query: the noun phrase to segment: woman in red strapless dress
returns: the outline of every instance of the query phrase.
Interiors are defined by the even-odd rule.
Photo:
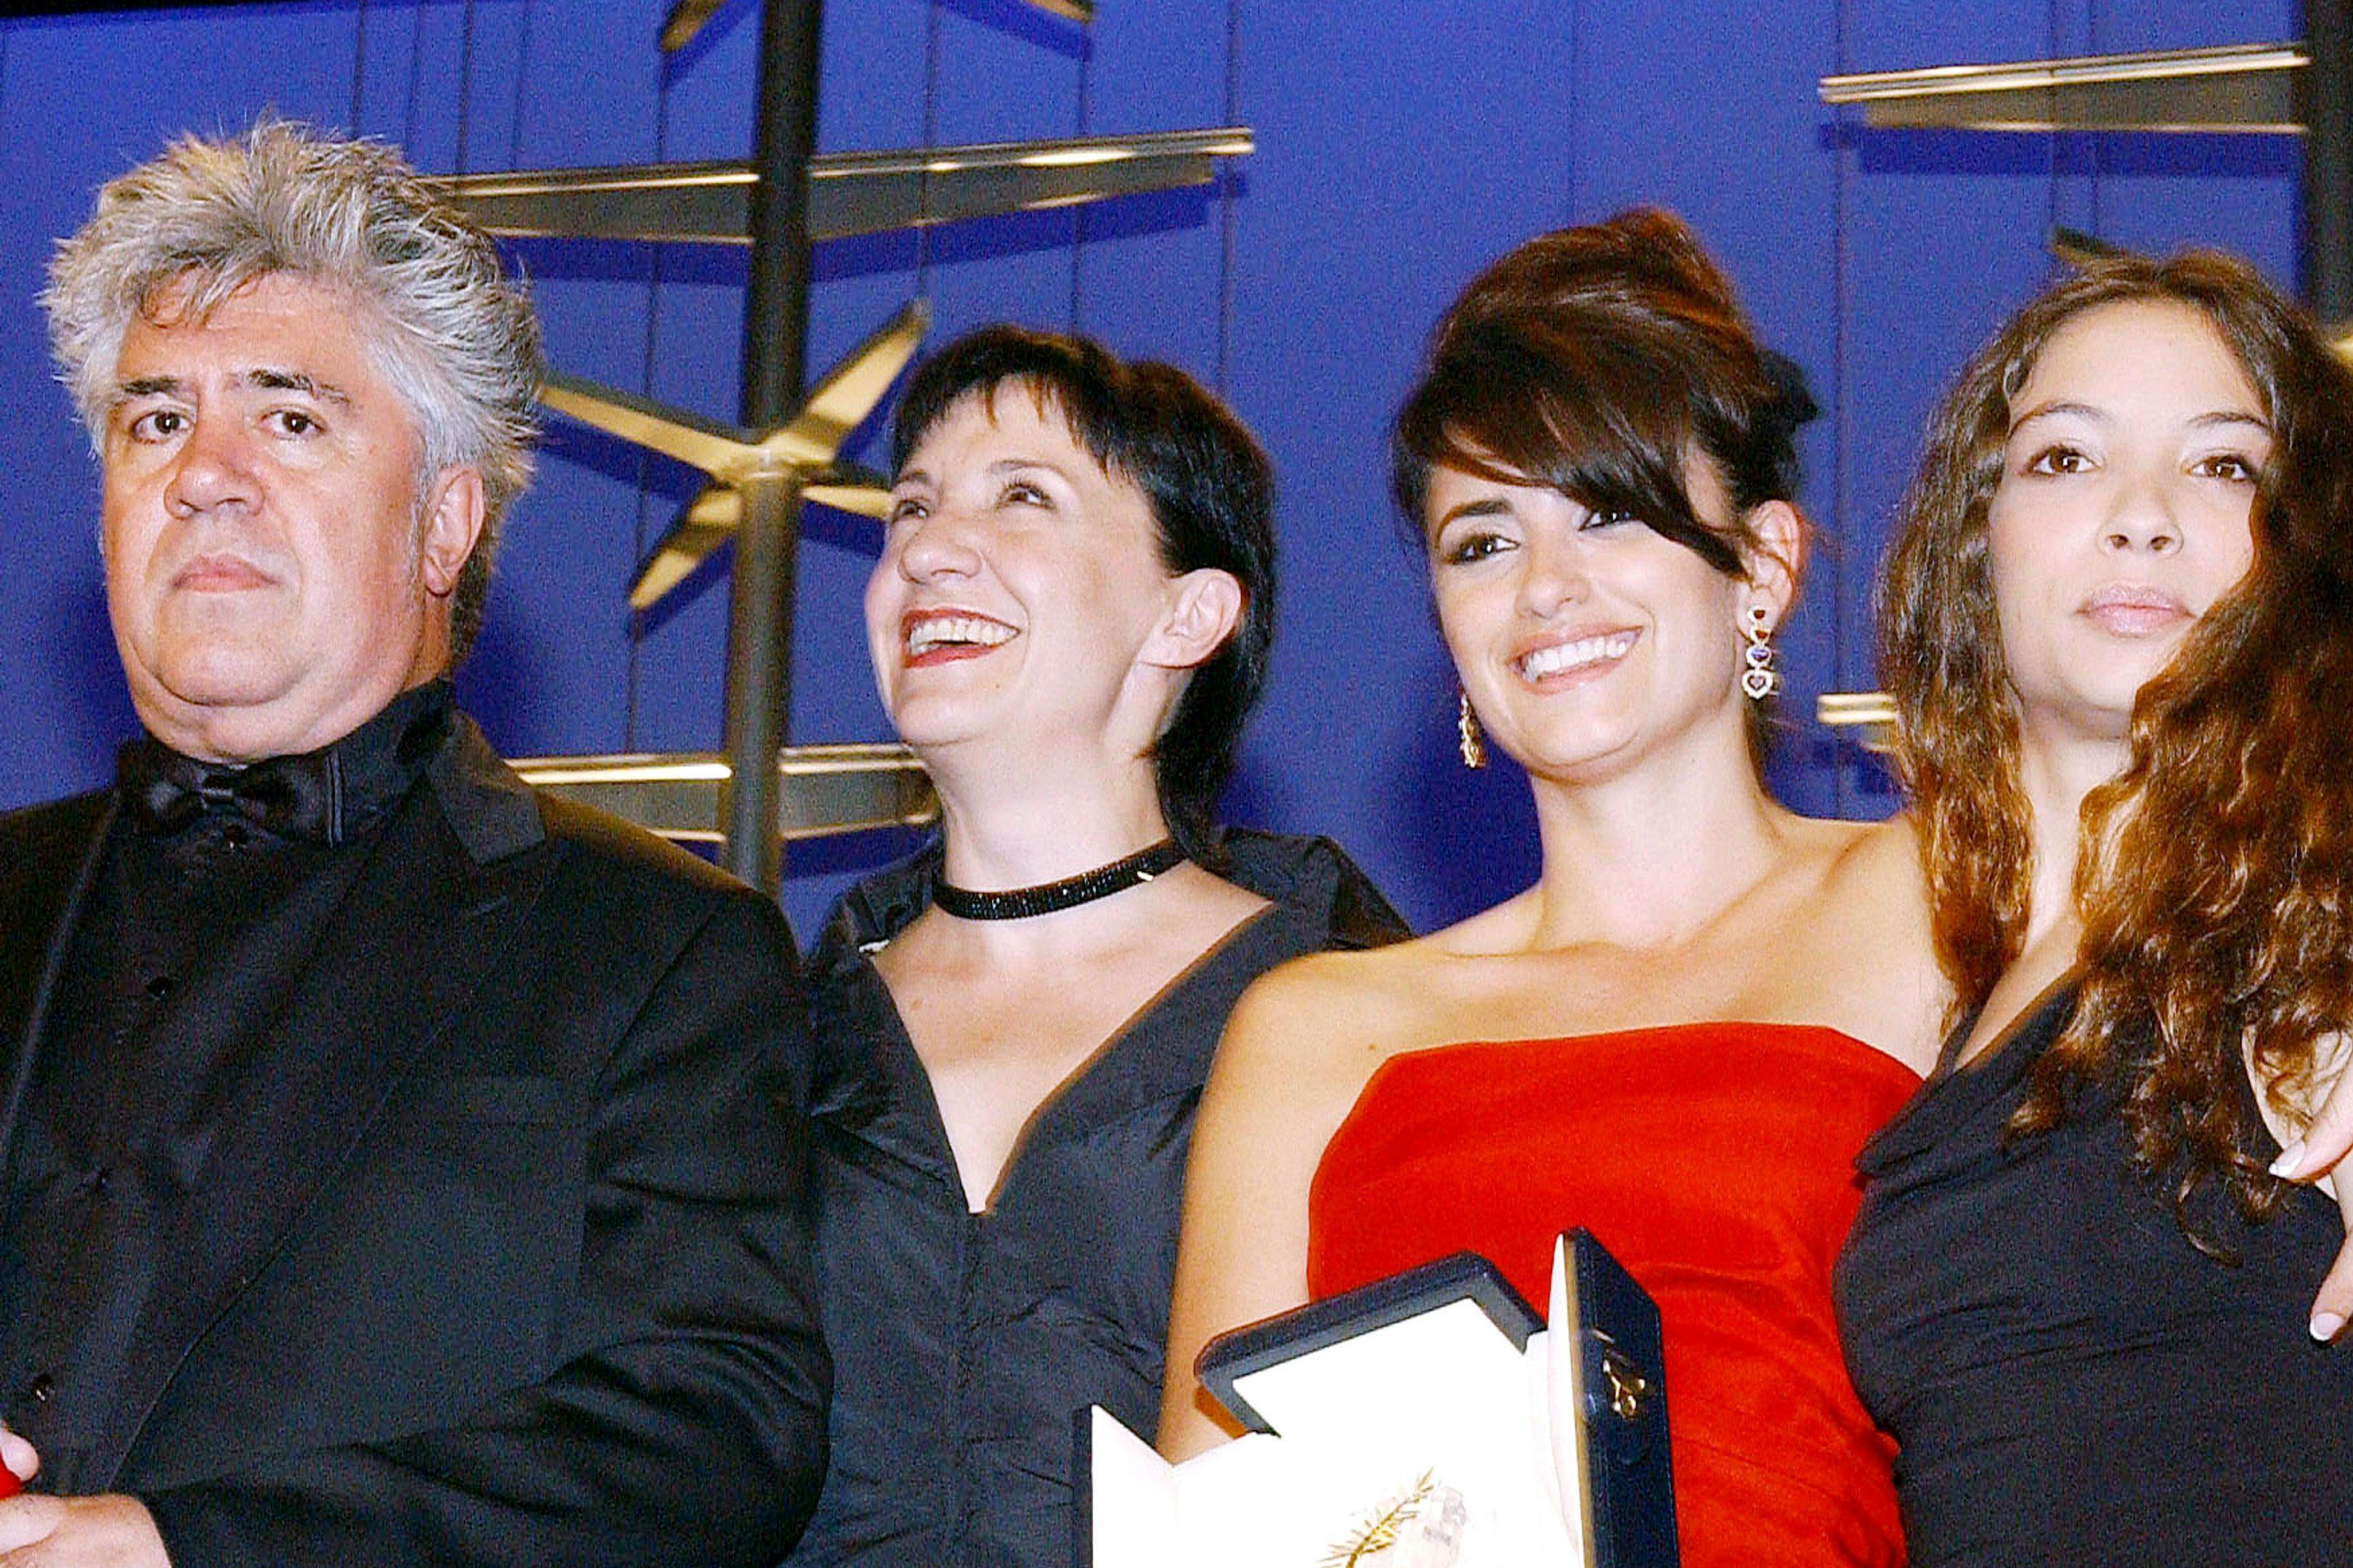
[[[1556,1233],[1586,1226],[1650,1291],[1662,1312],[1682,1559],[1692,1567],[1901,1563],[1888,1447],[1854,1399],[1834,1341],[1829,1275],[1857,1202],[1850,1162],[1932,1060],[1943,999],[1909,827],[1802,819],[1768,796],[1757,768],[1772,677],[1770,638],[1794,601],[1806,540],[1795,497],[1794,430],[1811,407],[1795,376],[1758,351],[1725,279],[1677,219],[1644,211],[1534,239],[1493,266],[1448,312],[1397,428],[1398,497],[1425,540],[1439,620],[1461,681],[1465,762],[1492,743],[1527,770],[1545,853],[1537,885],[1460,925],[1378,952],[1314,957],[1280,969],[1245,995],[1222,1044],[1196,1131],[1170,1332],[1161,1447],[1178,1458],[1218,1441],[1222,1426],[1189,1374],[1194,1355],[1214,1334],[1461,1249],[1481,1251],[1540,1303]]]
[[[1575,1039],[1451,1045],[1388,1057],[1325,1149],[1310,1193],[1309,1294],[1320,1300],[1461,1249],[1488,1257],[1530,1303],[1547,1299],[1554,1235],[1571,1223],[1592,1230],[1651,1293],[1662,1313],[1676,1483],[1690,1561],[1894,1563],[1901,1558],[1889,1467],[1894,1447],[1873,1427],[1848,1383],[1827,1304],[1829,1271],[1857,1207],[1850,1162],[1862,1142],[1909,1098],[1920,1079],[1894,1058],[1828,1028],[1714,1023],[1633,1030]]]

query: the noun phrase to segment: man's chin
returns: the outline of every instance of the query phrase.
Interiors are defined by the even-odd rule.
[[[146,730],[182,753],[218,762],[248,761],[311,748],[292,744],[304,731],[307,719],[292,682],[282,670],[213,668],[164,672],[158,679],[132,682],[133,706]]]

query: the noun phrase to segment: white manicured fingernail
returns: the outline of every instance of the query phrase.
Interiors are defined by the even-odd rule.
[[[2309,1323],[2309,1331],[2315,1340],[2324,1343],[2331,1342],[2344,1327],[2346,1320],[2335,1312],[2322,1311],[2314,1315]]]
[[[2299,1140],[2287,1146],[2268,1168],[2271,1174],[2283,1178],[2292,1177],[2300,1166],[2306,1151],[2305,1141]]]

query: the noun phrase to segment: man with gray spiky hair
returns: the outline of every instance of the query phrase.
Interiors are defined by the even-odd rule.
[[[59,247],[46,299],[62,374],[89,427],[102,473],[101,542],[111,622],[141,724],[110,790],[0,816],[0,1457],[35,1489],[0,1504],[0,1552],[64,1565],[771,1564],[794,1541],[822,1475],[828,1366],[813,1322],[802,1198],[807,1039],[789,936],[773,902],[630,827],[529,792],[453,705],[448,674],[477,626],[497,524],[525,482],[540,364],[536,321],[490,243],[386,149],[270,121],[233,140],[187,140],[104,188],[90,223]]]

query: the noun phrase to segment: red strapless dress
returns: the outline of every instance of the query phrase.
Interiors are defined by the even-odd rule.
[[[1891,1472],[1894,1445],[1876,1430],[1851,1387],[1834,1333],[1831,1271],[1860,1199],[1851,1161],[1862,1143],[1910,1095],[1920,1080],[1894,1059],[1828,1028],[1712,1022],[1560,1040],[1455,1045],[1399,1055],[1379,1067],[1324,1152],[1310,1193],[1309,1289],[1318,1300],[1461,1250],[1487,1257],[1533,1305],[1547,1299],[1553,1237],[1572,1226],[1588,1227],[1653,1297],[1662,1317],[1678,1521],[1685,1568],[1902,1563],[1904,1553]]]

